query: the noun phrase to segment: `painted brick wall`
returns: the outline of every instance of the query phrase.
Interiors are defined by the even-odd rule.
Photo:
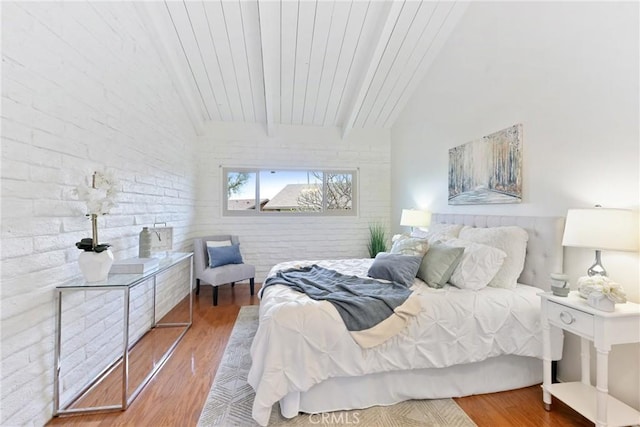
[[[96,168],[113,168],[121,182],[119,206],[99,220],[101,242],[111,242],[116,259],[136,256],[140,228],[158,221],[174,226],[174,250],[191,249],[186,237],[193,230],[196,176],[193,168],[195,135],[179,97],[132,3],[94,2],[90,3],[2,2],[2,249],[1,339],[2,352],[0,425],[42,425],[51,417],[53,389],[54,289],[58,283],[80,280],[75,242],[90,235],[90,224],[83,216],[83,203],[76,200],[72,190]],[[109,342],[120,343],[122,297],[108,293],[91,292],[74,295],[65,300],[67,326],[64,339],[69,351],[64,363],[72,362],[80,368],[64,376],[63,383],[68,395],[116,351]],[[134,301],[132,337],[139,335],[149,323],[149,287],[140,287]],[[183,290],[167,290],[158,308],[164,313],[184,295]],[[188,269],[180,269],[171,280],[188,278]]]
[[[371,222],[381,222],[389,230],[390,204],[390,141],[388,132],[379,130],[353,130],[347,138],[342,139],[338,128],[311,128],[299,126],[279,126],[274,137],[266,136],[264,127],[260,125],[213,123],[206,130],[206,136],[200,138],[199,155],[197,160],[199,181],[206,182],[205,186],[198,187],[197,200],[197,234],[239,234],[243,258],[256,266],[257,281],[262,282],[272,266],[279,262],[297,259],[331,259],[369,256],[366,247],[369,234],[368,227]],[[289,215],[262,217],[222,217],[222,167],[244,167],[281,168],[350,168],[359,170],[359,215],[355,217],[293,217]]]
[[[54,289],[57,284],[79,280],[75,242],[89,235],[90,224],[83,216],[83,204],[73,196],[73,189],[97,167],[113,168],[121,182],[118,207],[99,221],[101,241],[111,242],[116,258],[136,256],[140,227],[165,221],[174,227],[174,250],[191,250],[190,236],[214,233],[239,233],[245,259],[257,266],[259,282],[276,262],[304,258],[340,258],[365,256],[369,224],[377,221],[389,226],[390,145],[388,132],[354,131],[344,140],[337,129],[313,129],[291,126],[278,128],[277,137],[267,137],[262,126],[213,124],[206,135],[197,140],[177,94],[132,3],[7,3],[2,4],[3,43],[2,112],[2,356],[1,425],[42,425],[51,417],[53,388]],[[247,218],[221,217],[221,166],[359,168],[359,213],[358,217]],[[65,301],[64,367],[72,364],[79,369],[63,371],[64,398],[73,395],[81,385],[117,354],[121,331],[122,296],[93,292],[70,295]],[[131,333],[132,340],[144,332],[150,321],[149,285],[136,289]],[[160,282],[163,294],[157,308],[163,314],[185,295],[183,289],[170,285],[187,277],[188,269],[181,269]]]

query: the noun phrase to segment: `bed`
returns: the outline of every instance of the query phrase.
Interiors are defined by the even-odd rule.
[[[449,285],[435,289],[416,278],[411,288],[424,307],[418,314],[408,319],[405,328],[381,344],[371,348],[363,348],[355,343],[334,307],[325,301],[317,301],[281,285],[267,287],[261,297],[259,326],[251,348],[252,365],[247,379],[256,392],[252,416],[261,425],[267,425],[273,405],[278,401],[282,415],[288,419],[302,413],[318,413],[393,404],[410,399],[433,399],[503,391],[537,384],[542,381],[542,343],[538,293],[549,289],[549,274],[562,270],[562,233],[565,219],[558,217],[532,217],[444,214],[434,214],[431,222],[439,224],[459,224],[475,228],[520,227],[528,237],[522,270],[513,289],[486,287],[478,290],[462,289]],[[365,276],[373,260],[323,260],[319,261],[296,261],[275,265],[267,277],[293,267],[316,265],[351,275]],[[561,359],[562,337],[561,331],[552,331],[559,351],[551,356],[553,360]]]

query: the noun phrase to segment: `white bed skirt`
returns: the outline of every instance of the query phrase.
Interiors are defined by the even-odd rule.
[[[479,362],[442,368],[386,372],[358,377],[342,377],[329,379],[302,393],[296,392],[290,393],[280,400],[281,414],[287,418],[296,417],[299,412],[308,413],[317,413],[366,408],[374,406],[386,406],[413,399],[432,399],[456,397],[504,391],[535,385],[542,382],[542,361],[537,358],[507,355]]]

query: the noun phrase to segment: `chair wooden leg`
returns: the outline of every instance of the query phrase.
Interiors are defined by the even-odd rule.
[[[233,288],[235,286],[235,282],[231,282],[231,287]]]
[[[213,306],[217,306],[218,298],[218,286],[214,286],[213,289]]]
[[[255,286],[254,278],[250,278],[250,293],[253,297],[254,293],[254,284]]]
[[[200,279],[196,279],[196,295],[199,295],[200,287]]]

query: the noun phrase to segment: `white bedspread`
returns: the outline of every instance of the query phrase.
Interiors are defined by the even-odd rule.
[[[253,417],[261,426],[268,423],[272,405],[290,392],[304,391],[330,377],[358,376],[375,372],[442,367],[481,361],[488,358],[507,354],[542,358],[539,288],[519,284],[515,290],[488,288],[477,291],[462,290],[452,286],[434,290],[416,278],[413,288],[420,296],[422,311],[397,335],[379,346],[366,350],[359,347],[352,339],[334,307],[326,301],[315,301],[280,284],[267,288],[261,298],[259,327],[251,347],[252,364],[247,381],[257,391],[253,407]],[[315,264],[347,274],[353,274],[365,277],[372,259],[290,262],[275,265],[270,273],[295,266]]]

